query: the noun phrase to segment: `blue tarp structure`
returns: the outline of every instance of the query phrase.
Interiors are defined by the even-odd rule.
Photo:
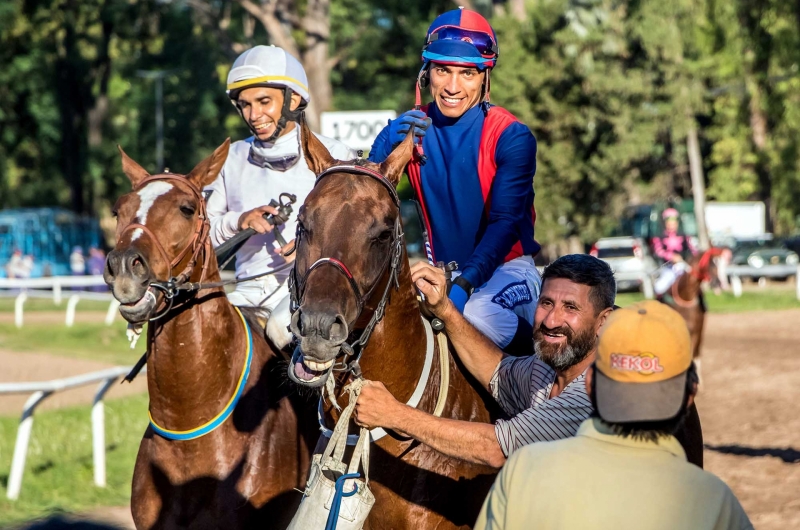
[[[5,276],[4,266],[10,259],[15,249],[21,250],[24,255],[31,255],[34,259],[33,277],[48,275],[70,275],[69,256],[74,246],[80,246],[86,256],[90,247],[100,247],[103,239],[98,220],[87,216],[80,216],[68,210],[56,208],[28,208],[0,210],[0,276]]]

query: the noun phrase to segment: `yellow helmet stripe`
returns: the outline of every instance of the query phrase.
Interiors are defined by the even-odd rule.
[[[233,83],[227,85],[227,90],[232,90],[256,84],[278,82],[290,82],[295,84],[304,90],[308,92],[308,87],[294,78],[286,76],[263,76],[244,80]]]

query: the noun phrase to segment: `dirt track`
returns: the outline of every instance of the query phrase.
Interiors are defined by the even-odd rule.
[[[706,330],[702,364],[703,386],[698,402],[706,443],[706,468],[721,477],[736,493],[758,530],[800,528],[800,309],[725,315],[710,315]]]
[[[758,530],[781,530],[800,527],[800,310],[709,315],[706,331],[702,365],[703,386],[698,401],[706,443],[706,467],[728,483],[741,501]],[[0,351],[0,380],[38,380],[65,376],[105,367],[104,364],[31,354],[18,354]],[[92,388],[83,393],[79,392],[52,398],[50,406],[91,402]],[[130,524],[126,508],[114,512],[114,522],[124,527]],[[0,398],[0,411],[8,412],[8,398]],[[13,414],[18,414],[24,397],[10,407]],[[108,522],[109,508],[97,513]],[[121,391],[119,385],[112,392]]]
[[[36,353],[18,353],[0,349],[0,382],[43,381],[68,377],[113,367],[112,364],[82,359],[68,358]],[[49,409],[79,404],[88,404],[92,402],[93,396],[99,383],[89,385],[56,393],[45,400],[37,410]],[[17,415],[21,413],[23,406],[29,395],[24,393],[14,395],[0,395],[0,415]],[[140,376],[133,383],[114,384],[106,395],[108,399],[146,391],[146,378]]]

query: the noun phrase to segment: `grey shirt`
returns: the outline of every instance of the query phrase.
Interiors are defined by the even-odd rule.
[[[557,440],[574,436],[582,422],[589,417],[592,411],[591,401],[585,390],[585,372],[570,382],[558,396],[548,400],[556,374],[554,370],[535,355],[520,358],[508,357],[499,362],[490,382],[490,389],[494,397],[511,419],[507,420],[498,420],[495,427],[496,436],[503,452],[507,457],[522,446],[536,442]]]

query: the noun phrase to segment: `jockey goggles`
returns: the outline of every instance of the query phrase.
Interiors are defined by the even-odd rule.
[[[493,29],[486,19],[476,12],[463,9],[458,9],[443,14],[436,19],[428,30],[422,52],[422,58],[425,63],[430,62],[457,65],[471,65],[481,69],[495,67],[499,54],[499,50]]]
[[[249,158],[250,162],[257,166],[279,172],[284,172],[290,169],[296,165],[300,159],[301,146],[300,141],[300,134],[298,130],[297,137],[298,153],[291,153],[283,155],[274,155],[270,156],[270,148],[265,146],[258,140],[254,140],[250,147]]]

